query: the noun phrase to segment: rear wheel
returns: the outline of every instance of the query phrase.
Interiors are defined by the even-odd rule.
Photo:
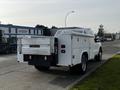
[[[87,61],[88,57],[87,59],[86,55],[82,55],[82,57],[80,67],[80,71],[82,74],[86,74],[85,73],[87,69]]]
[[[49,70],[49,66],[44,66],[34,65],[35,68],[39,71],[44,71]]]
[[[88,59],[86,55],[82,55],[81,62],[81,64],[78,64],[72,67],[70,67],[70,71],[73,75],[74,73],[77,74],[75,73],[85,74],[87,69],[87,59]]]

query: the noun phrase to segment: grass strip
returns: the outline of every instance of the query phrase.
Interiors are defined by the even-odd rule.
[[[115,55],[114,57],[109,60],[108,61],[108,62],[103,65],[99,68],[93,73],[81,82],[76,85],[72,88],[69,90],[120,90],[120,55]]]

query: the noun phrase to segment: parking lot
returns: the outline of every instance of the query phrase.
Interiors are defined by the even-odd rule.
[[[30,66],[26,64],[22,64],[17,62],[17,56],[15,54],[9,55],[1,55],[0,58],[0,90],[65,90],[71,85],[79,79],[81,78],[81,75],[71,75],[69,72],[68,68],[64,67],[65,68],[52,68],[48,71],[42,72],[37,71],[33,66]],[[104,42],[103,45],[103,58],[102,62],[97,62],[93,61],[89,62],[88,70],[87,72],[91,71],[94,68],[98,65],[104,62],[110,57],[119,51],[120,51],[120,41],[118,40],[116,41],[108,42]]]

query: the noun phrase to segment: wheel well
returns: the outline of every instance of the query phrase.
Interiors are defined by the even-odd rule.
[[[89,53],[85,52],[81,55],[85,55],[87,58],[88,60],[88,54]]]

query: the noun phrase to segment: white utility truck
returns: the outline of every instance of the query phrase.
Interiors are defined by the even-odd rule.
[[[102,59],[102,48],[101,43],[96,40],[94,35],[91,29],[85,28],[73,27],[69,27],[67,28],[60,28],[51,30],[51,34],[52,35],[48,36],[30,37],[18,39],[17,56],[18,63],[19,62],[26,62],[30,65],[34,65],[36,69],[41,70],[46,70],[50,68],[48,67],[55,66],[66,66],[70,67],[70,70],[73,71],[80,71],[81,73],[85,73],[87,69],[87,61],[93,59],[95,59],[99,61]]]

